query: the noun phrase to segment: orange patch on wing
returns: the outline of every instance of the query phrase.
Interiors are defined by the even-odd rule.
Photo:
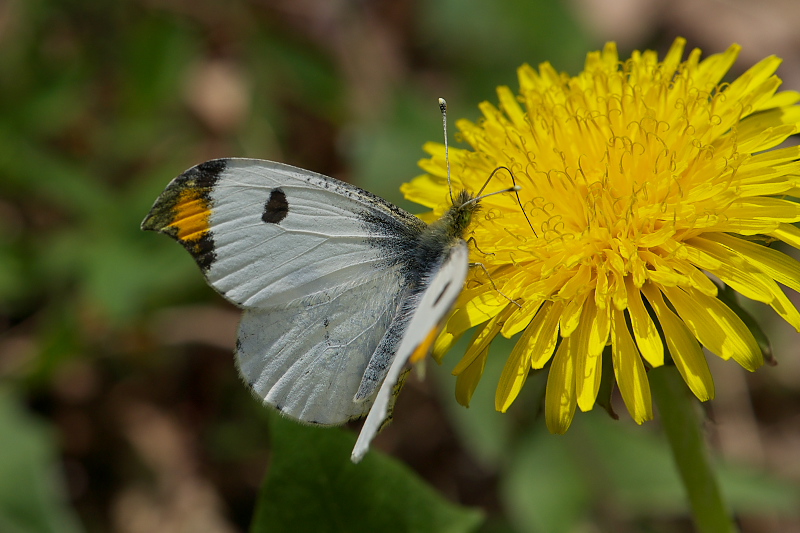
[[[209,218],[211,213],[208,202],[199,191],[191,189],[186,189],[181,192],[179,197],[173,208],[174,216],[170,226],[178,229],[177,238],[183,241],[192,241],[199,240],[209,229]]]
[[[435,341],[441,329],[438,325],[431,330],[423,342],[415,349],[410,358],[410,363],[415,363],[423,359],[430,352]]]

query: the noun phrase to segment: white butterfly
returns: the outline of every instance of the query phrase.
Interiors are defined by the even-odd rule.
[[[240,374],[256,395],[288,417],[310,424],[336,425],[368,415],[350,458],[358,463],[389,415],[410,359],[426,355],[462,288],[467,275],[469,252],[464,236],[481,197],[520,189],[516,186],[480,197],[463,191],[451,198],[452,205],[442,218],[429,225],[396,206],[358,187],[306,170],[279,163],[253,159],[217,159],[195,166],[174,179],[163,191],[142,224],[142,229],[166,233],[183,245],[197,261],[209,284],[227,299],[244,310],[239,328],[235,354]],[[440,98],[448,169],[446,117],[446,103]]]
[[[374,195],[349,184],[302,169],[278,163],[251,159],[219,159],[200,164],[174,179],[156,201],[141,228],[168,234],[186,247],[197,262],[210,285],[231,302],[244,309],[235,346],[238,369],[255,394],[287,416],[310,424],[337,425],[369,413],[351,458],[358,462],[387,416],[407,362],[418,349],[427,350],[463,287],[468,268],[468,247],[463,237],[478,202],[466,192],[459,194],[449,212],[431,225]]]

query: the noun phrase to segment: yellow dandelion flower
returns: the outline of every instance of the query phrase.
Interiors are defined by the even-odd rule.
[[[800,291],[800,263],[765,245],[777,239],[800,249],[800,205],[790,198],[800,197],[800,147],[775,148],[800,128],[800,93],[779,91],[778,57],[765,58],[730,84],[721,81],[738,56],[739,46],[703,59],[696,48],[682,62],[685,40],[677,39],[661,62],[654,51],[636,52],[626,61],[620,61],[614,42],[588,55],[584,70],[574,78],[556,71],[549,63],[518,68],[519,96],[506,87],[498,87],[499,106],[482,102],[480,122],[457,121],[461,137],[472,149],[450,149],[454,187],[477,191],[498,167],[497,183],[514,176],[522,191],[485,198],[472,226],[473,259],[486,267],[472,269],[460,303],[437,342],[435,354],[441,354],[466,331],[478,325],[469,349],[455,368],[457,399],[466,406],[481,376],[491,341],[498,333],[508,338],[522,332],[508,359],[497,388],[496,409],[506,411],[517,396],[531,370],[550,364],[545,399],[546,422],[551,432],[562,433],[569,427],[577,405],[583,412],[594,407],[600,383],[602,357],[610,357],[621,396],[637,424],[653,417],[647,369],[663,365],[667,352],[693,393],[702,401],[714,398],[713,382],[702,347],[753,372],[764,360],[755,338],[736,313],[717,298],[718,287],[708,273],[746,297],[767,304],[800,332],[800,315],[778,284]],[[424,147],[432,157],[419,163],[426,173],[402,187],[406,197],[433,209],[429,216],[439,216],[449,204],[444,146],[432,143]]]

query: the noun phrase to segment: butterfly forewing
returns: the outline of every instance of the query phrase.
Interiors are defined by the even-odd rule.
[[[210,285],[239,307],[259,309],[283,306],[316,293],[337,292],[386,276],[393,269],[402,270],[407,244],[426,227],[419,219],[367,192],[345,183],[305,170],[274,162],[246,159],[222,159],[208,162],[189,170],[174,180],[161,195],[143,224],[143,228],[167,233],[184,245],[197,261]]]

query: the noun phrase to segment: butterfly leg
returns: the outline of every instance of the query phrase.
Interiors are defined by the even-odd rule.
[[[485,256],[492,255],[496,255],[495,253],[491,252],[484,252],[478,247],[476,239],[473,237],[469,237],[466,242],[469,244],[470,242],[474,246],[477,251]]]
[[[480,267],[484,272],[487,276],[494,290],[510,302],[517,306],[518,308],[522,308],[521,304],[511,298],[499,290],[487,269],[482,263],[470,263],[469,266],[472,267]]]

